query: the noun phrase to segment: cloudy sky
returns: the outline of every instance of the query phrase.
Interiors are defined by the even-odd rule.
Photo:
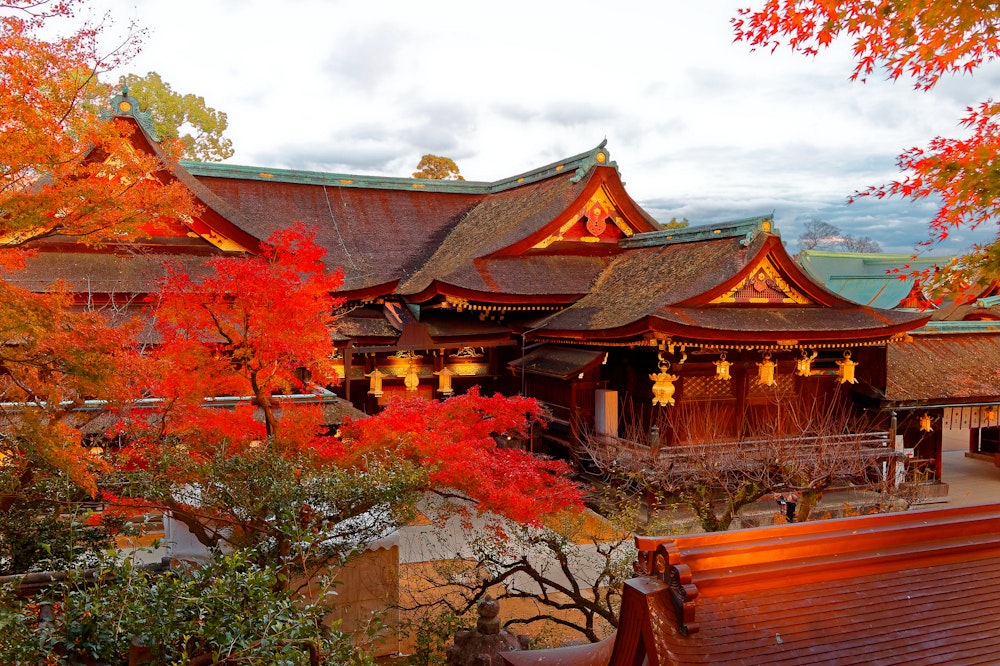
[[[605,139],[632,196],[661,222],[676,216],[700,224],[774,212],[779,230],[793,248],[806,220],[823,219],[857,236],[872,236],[888,252],[910,252],[925,236],[934,205],[868,201],[846,205],[851,192],[898,177],[895,156],[938,135],[959,136],[958,120],[967,106],[986,99],[1000,81],[1000,66],[942,83],[932,93],[915,92],[907,82],[851,83],[848,43],[812,59],[781,51],[752,53],[744,44],[734,44],[730,19],[751,0],[634,0],[615,4],[590,0],[510,0],[501,4],[443,0],[358,2],[323,0],[89,0],[94,13],[111,12],[119,30],[132,18],[150,30],[142,53],[129,66],[131,73],[157,72],[179,92],[203,94],[207,104],[228,114],[236,164],[408,177],[425,152],[453,157],[467,179],[491,182],[591,149]],[[932,254],[956,253],[974,240],[967,233]]]

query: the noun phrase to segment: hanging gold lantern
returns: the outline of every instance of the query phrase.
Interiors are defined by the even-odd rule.
[[[987,423],[995,421],[997,417],[997,409],[995,406],[991,406],[986,409],[985,416]]]
[[[454,390],[452,386],[452,377],[457,374],[447,366],[443,366],[442,370],[433,373],[439,377],[439,386],[437,391],[445,396],[449,396],[453,394]]]
[[[932,417],[928,413],[924,413],[919,419],[919,425],[920,431],[925,432],[931,432],[933,428],[932,427]]]
[[[815,350],[811,354],[807,354],[803,348],[802,355],[796,362],[796,375],[804,377],[808,377],[812,375],[811,364],[818,354]]]
[[[365,375],[365,376],[370,378],[370,385],[368,393],[376,397],[380,397],[383,395],[382,380],[386,375],[376,367],[372,372]]]
[[[733,364],[726,360],[727,357],[725,352],[722,352],[719,360],[714,362],[716,369],[715,378],[719,380],[731,380],[730,368]]]
[[[858,381],[855,376],[855,369],[858,363],[851,360],[851,352],[846,349],[843,355],[843,360],[835,362],[839,368],[837,373],[838,377],[838,382],[842,384],[847,383],[856,384]]]
[[[655,374],[650,374],[649,377],[654,383],[652,388],[653,394],[652,405],[671,406],[675,404],[673,397],[675,390],[673,383],[680,377],[667,373],[671,362],[664,360],[662,352],[658,356],[659,361],[658,366],[660,371]]]
[[[404,384],[407,391],[412,392],[417,390],[419,383],[419,376],[416,367],[412,362],[407,366],[407,370],[404,379]]]
[[[777,364],[771,358],[771,354],[767,351],[763,356],[763,361],[757,363],[759,370],[758,384],[766,386],[775,386],[777,383],[775,377],[775,369]]]

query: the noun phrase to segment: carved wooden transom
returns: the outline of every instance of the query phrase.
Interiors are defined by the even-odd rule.
[[[726,303],[794,304],[807,305],[813,302],[797,290],[784,278],[769,258],[765,257],[758,265],[748,272],[747,277],[725,294],[710,302],[715,304]]]
[[[588,243],[607,241],[615,242],[623,236],[631,236],[636,232],[619,213],[613,202],[603,187],[602,187],[566,222],[554,233],[534,245],[532,249],[543,249],[556,242],[563,241],[572,241]]]

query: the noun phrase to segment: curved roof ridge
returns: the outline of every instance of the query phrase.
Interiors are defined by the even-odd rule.
[[[343,187],[483,194],[499,192],[553,177],[571,169],[577,170],[574,176],[579,181],[589,170],[598,165],[617,167],[616,163],[610,160],[605,138],[597,147],[579,154],[518,174],[493,181],[449,180],[421,179],[373,175],[351,174],[306,170],[274,168],[181,160],[180,165],[195,177],[214,177]]]

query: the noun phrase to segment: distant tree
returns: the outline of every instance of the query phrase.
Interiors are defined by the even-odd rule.
[[[673,216],[669,221],[661,225],[661,229],[677,229],[686,228],[689,226],[689,222],[687,218],[683,218],[679,219]]]
[[[838,227],[822,220],[812,220],[805,223],[805,228],[798,240],[799,250],[839,250],[855,253],[881,253],[881,246],[868,236],[857,238],[851,234],[845,233]]]
[[[155,72],[149,72],[144,76],[129,74],[119,78],[119,86],[127,86],[129,93],[139,101],[143,110],[150,112],[154,127],[161,140],[177,139],[182,145],[183,158],[200,161],[220,161],[231,157],[234,153],[231,140],[223,136],[228,126],[227,115],[206,105],[204,97],[193,94],[182,94],[177,92]]]
[[[431,154],[425,154],[421,159],[417,166],[417,170],[412,175],[413,178],[425,179],[437,179],[466,180],[460,174],[459,168],[452,159]]]
[[[867,236],[859,238],[856,238],[848,234],[845,234],[842,244],[844,251],[854,253],[882,253],[879,243]]]

